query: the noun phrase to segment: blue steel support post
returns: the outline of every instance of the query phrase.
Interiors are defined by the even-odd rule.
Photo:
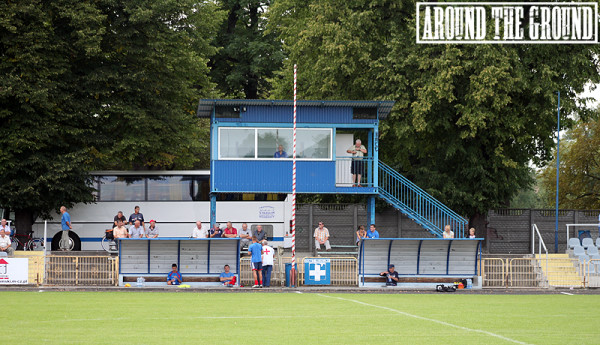
[[[558,253],[558,228],[559,206],[559,182],[560,160],[560,90],[558,93],[557,120],[557,155],[556,178],[556,199],[555,230],[555,253]]]
[[[446,270],[446,275],[450,274],[449,273],[449,260],[451,249],[451,247],[453,240],[449,240],[447,252]]]
[[[371,128],[368,132],[367,145],[367,155],[366,168],[363,165],[363,169],[366,169],[365,173],[363,174],[367,179],[367,186],[373,186],[373,159],[372,161],[373,153],[373,146],[374,148],[373,139],[373,131]]]
[[[378,122],[372,131],[373,135],[373,156],[372,154],[373,159],[372,170],[371,170],[373,177],[372,183],[374,188],[378,188],[379,183],[378,178],[379,173],[378,160]]]
[[[370,225],[371,224],[375,224],[375,196],[371,195],[369,195],[367,199],[367,208],[369,227]]]
[[[216,222],[216,194],[212,193],[210,195],[210,222],[209,227],[212,228],[213,224],[217,223]]]
[[[393,241],[394,240],[390,240],[389,246],[388,249],[387,266],[387,268],[389,268],[391,257],[391,252]]]

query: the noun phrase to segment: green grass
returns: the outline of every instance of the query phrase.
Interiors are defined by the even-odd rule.
[[[3,326],[11,325],[7,344],[166,344],[355,344],[359,343],[382,344],[514,344],[510,340],[533,344],[597,344],[600,340],[600,329],[597,325],[597,311],[600,307],[600,296],[534,295],[370,294],[224,293],[163,293],[130,291],[132,292],[2,292]],[[484,332],[488,332],[510,339],[503,339]],[[435,323],[435,319],[448,324]]]

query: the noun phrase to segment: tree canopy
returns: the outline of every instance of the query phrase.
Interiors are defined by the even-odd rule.
[[[481,228],[482,217],[488,209],[507,204],[519,189],[530,185],[529,162],[540,163],[550,159],[556,125],[556,92],[561,90],[563,115],[577,110],[584,118],[589,114],[574,101],[587,82],[599,82],[597,46],[573,45],[418,45],[415,41],[415,2],[380,1],[315,1],[281,0],[273,5],[270,12],[270,29],[279,34],[289,58],[274,83],[276,97],[289,97],[293,63],[299,66],[298,94],[300,98],[347,99],[389,99],[398,101],[389,119],[383,123],[380,132],[380,157],[455,210],[470,217]]]
[[[565,138],[561,139],[560,152],[559,197],[559,204],[561,208],[585,209],[600,209],[600,119],[596,118],[579,123],[567,133]],[[542,185],[548,190],[548,203],[554,205],[556,192],[556,158],[542,170],[540,176]]]
[[[190,0],[122,1],[107,0],[93,1],[70,1],[24,0],[0,3],[0,148],[0,205],[15,210],[19,231],[28,229],[36,214],[47,216],[61,205],[92,201],[89,171],[95,168],[191,167],[200,162],[202,145],[208,145],[207,130],[199,127],[194,111],[199,97],[212,94],[214,87],[208,76],[207,59],[217,51],[210,44],[222,15],[212,2],[199,3]]]
[[[281,47],[281,43],[275,34],[265,32],[266,22],[265,13],[272,1],[266,0],[218,0],[219,8],[227,13],[227,18],[222,22],[214,42],[219,51],[210,61],[211,75],[219,90],[225,97],[250,99],[265,98],[270,94],[270,84],[268,80],[281,67],[284,56]]]

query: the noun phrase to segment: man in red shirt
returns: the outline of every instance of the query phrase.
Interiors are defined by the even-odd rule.
[[[228,223],[227,221],[227,226],[224,230],[223,235],[223,237],[228,238],[234,238],[238,237],[237,233],[237,229],[232,227],[232,223],[229,221]]]

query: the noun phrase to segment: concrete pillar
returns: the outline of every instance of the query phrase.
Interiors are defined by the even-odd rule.
[[[367,228],[372,224],[376,224],[375,221],[375,196],[373,195],[369,195],[367,199],[367,209],[368,221]]]

